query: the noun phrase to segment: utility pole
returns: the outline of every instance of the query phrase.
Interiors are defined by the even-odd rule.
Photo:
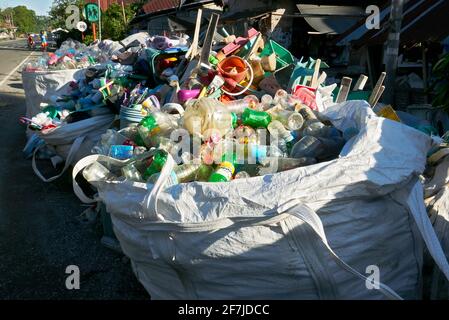
[[[98,0],[99,14],[99,22],[98,20],[99,28],[99,39],[101,42],[102,38],[102,34],[101,17],[102,13],[101,6],[101,0]]]
[[[125,11],[124,4],[123,0],[121,2],[121,3],[123,15],[123,17],[125,25],[127,24],[127,21]]]
[[[395,84],[398,61],[398,57],[400,42],[400,33],[401,29],[402,19],[404,0],[392,0],[391,7],[391,12],[389,22],[389,33],[387,42],[385,59],[384,59],[386,66],[386,85],[384,97],[384,102],[391,105],[394,101],[394,96]]]

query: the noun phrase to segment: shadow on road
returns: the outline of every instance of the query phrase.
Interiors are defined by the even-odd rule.
[[[69,171],[61,179],[51,183],[44,183],[32,172],[31,161],[23,158],[22,150],[26,142],[25,128],[17,119],[25,113],[25,97],[21,94],[8,94],[0,92],[0,120],[5,137],[0,145],[0,223],[0,299],[136,299],[141,300],[150,298],[132,272],[129,260],[124,260],[123,256],[102,246],[100,242],[102,231],[100,221],[93,225],[86,225],[80,221],[79,216],[85,209],[73,193]],[[81,285],[80,290],[67,290],[65,286],[66,275],[65,270],[68,265],[75,265],[79,267]],[[41,169],[54,170],[48,162],[43,160],[37,164]]]

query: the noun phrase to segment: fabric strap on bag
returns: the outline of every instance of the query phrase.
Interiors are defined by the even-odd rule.
[[[406,199],[406,205],[411,208],[417,207],[419,210],[412,210],[411,213],[430,254],[441,271],[445,276],[448,281],[449,279],[449,264],[434,229],[428,216],[422,199],[424,194],[423,186],[420,182],[416,182],[410,192],[406,195],[406,191],[402,189],[398,191],[402,195],[401,198]]]
[[[74,192],[80,200],[84,203],[88,204],[97,202],[97,200],[86,196],[76,180],[76,177],[83,169],[96,162],[101,162],[108,163],[113,166],[122,167],[134,161],[129,159],[127,160],[120,160],[104,155],[97,154],[95,155],[90,155],[85,157],[77,162],[73,169],[72,174],[72,183]],[[154,154],[155,150],[151,150],[139,156],[144,157],[149,157]]]
[[[49,178],[45,178],[42,173],[41,173],[37,167],[36,160],[36,155],[39,150],[42,146],[42,145],[39,146],[34,150],[32,160],[32,167],[35,173],[42,181],[47,182],[51,182],[61,177],[73,162],[77,153],[81,146],[85,138],[85,136],[81,136],[81,137],[76,138],[71,146],[63,168],[61,172],[55,176]]]

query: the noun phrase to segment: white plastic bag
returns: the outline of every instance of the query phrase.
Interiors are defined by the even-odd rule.
[[[359,134],[348,142],[339,159],[275,174],[247,179],[238,179],[228,183],[194,183],[180,184],[164,189],[164,185],[175,163],[170,156],[155,185],[125,181],[89,181],[98,188],[98,198],[90,200],[82,192],[74,177],[86,166],[96,161],[105,161],[120,166],[123,162],[97,155],[86,157],[76,164],[73,171],[74,191],[83,202],[102,201],[111,215],[115,231],[123,250],[131,259],[135,274],[154,299],[366,299],[397,298],[417,299],[421,297],[423,252],[423,240],[445,276],[449,277],[449,267],[425,211],[418,175],[423,171],[431,139],[418,131],[393,121],[377,117],[366,102],[351,101],[326,109],[326,114],[340,130],[355,126],[360,130]]]
[[[57,175],[50,178],[45,178],[36,166],[36,155],[40,148],[40,146],[34,150],[32,161],[32,166],[35,173],[43,182],[50,182],[55,180],[61,176],[67,170],[69,166],[74,164],[84,157],[90,154],[92,148],[100,138],[103,133],[109,128],[114,120],[115,116],[110,113],[105,115],[95,116],[87,119],[63,125],[47,132],[38,132],[37,135],[45,141],[47,145],[52,145],[55,149],[57,154],[65,160],[65,165],[61,172]]]
[[[26,116],[30,118],[41,112],[40,107],[40,103],[47,103],[51,102],[51,97],[67,93],[71,81],[76,81],[84,77],[84,69],[71,69],[67,70],[43,71],[30,72],[22,71],[22,81],[25,94],[26,104]]]

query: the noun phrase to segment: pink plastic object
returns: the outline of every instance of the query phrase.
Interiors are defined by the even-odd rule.
[[[233,41],[235,42],[230,43],[224,47],[222,49],[223,54],[227,56],[229,55],[238,49],[242,47],[252,38],[258,35],[259,33],[256,29],[252,28],[248,31],[248,38],[242,37],[238,37]]]
[[[304,86],[297,85],[294,90],[293,96],[297,97],[304,104],[311,108],[313,110],[317,110],[318,108],[316,103],[316,99],[315,94],[316,89]]]
[[[181,103],[185,103],[187,101],[191,99],[194,99],[198,97],[201,91],[200,89],[196,89],[188,90],[186,89],[182,89],[178,91],[178,99]]]

